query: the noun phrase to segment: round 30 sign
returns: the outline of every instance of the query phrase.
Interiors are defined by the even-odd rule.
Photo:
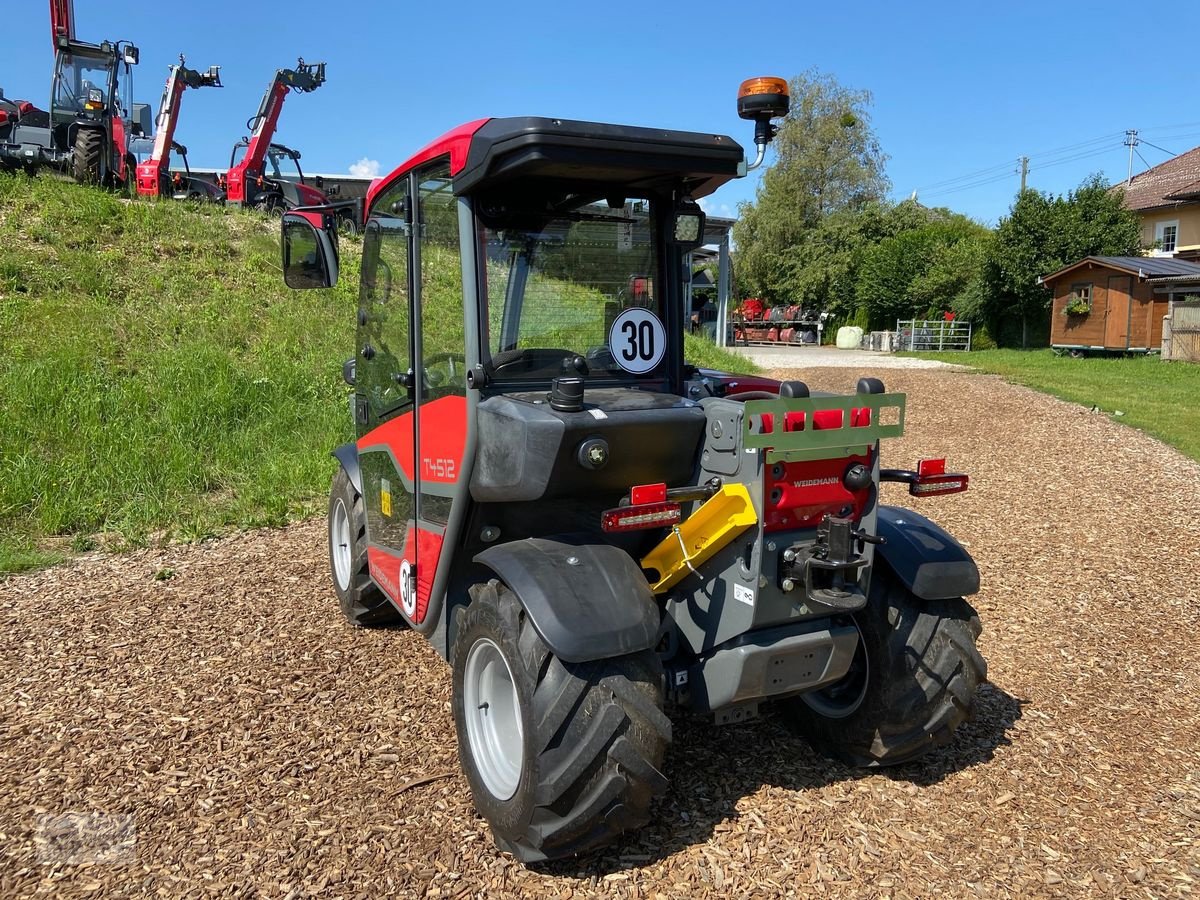
[[[639,307],[631,307],[619,314],[613,323],[609,336],[609,348],[618,365],[624,370],[634,374],[643,374],[652,370],[659,364],[665,351],[665,330],[663,324],[652,311]]]

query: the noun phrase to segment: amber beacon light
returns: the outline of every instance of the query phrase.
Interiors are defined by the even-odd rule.
[[[772,119],[785,116],[789,109],[789,93],[787,80],[776,77],[755,77],[743,81],[738,89],[737,108],[740,118],[755,120],[754,142],[757,149],[757,158],[746,170],[754,169],[761,164],[765,155],[766,147],[776,134],[776,127],[771,124]]]

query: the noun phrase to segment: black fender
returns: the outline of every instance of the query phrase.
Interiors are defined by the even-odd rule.
[[[587,537],[560,536],[553,539],[533,538],[496,545],[478,554],[474,560],[490,569],[513,591],[541,637],[554,654],[565,662],[576,663],[620,656],[652,648],[657,643],[661,614],[643,571],[628,554],[614,546],[590,543]]]
[[[908,589],[917,597],[926,600],[950,599],[978,593],[980,582],[978,568],[967,550],[945,530],[924,516],[907,509],[891,506],[881,506],[878,511],[877,534],[886,540],[874,550]]]
[[[362,478],[356,443],[351,442],[339,446],[330,454],[335,457],[346,472],[351,484],[359,495],[363,495]]]

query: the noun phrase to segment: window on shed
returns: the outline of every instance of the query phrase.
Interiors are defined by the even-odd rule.
[[[1076,298],[1078,303],[1085,304],[1090,311],[1092,305],[1092,283],[1078,283],[1072,285],[1071,293]]]

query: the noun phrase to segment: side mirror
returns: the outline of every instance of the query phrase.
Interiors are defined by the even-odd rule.
[[[305,213],[289,212],[283,216],[281,231],[282,261],[285,285],[294,289],[328,288],[337,283],[339,271],[336,232],[331,236],[329,228],[317,228]]]
[[[706,221],[706,215],[699,206],[689,198],[683,198],[675,208],[672,221],[671,242],[685,250],[691,250],[695,249],[703,244]]]
[[[123,58],[125,62],[130,65],[134,65],[138,64],[140,56],[138,48],[131,45],[126,45],[123,52]]]

